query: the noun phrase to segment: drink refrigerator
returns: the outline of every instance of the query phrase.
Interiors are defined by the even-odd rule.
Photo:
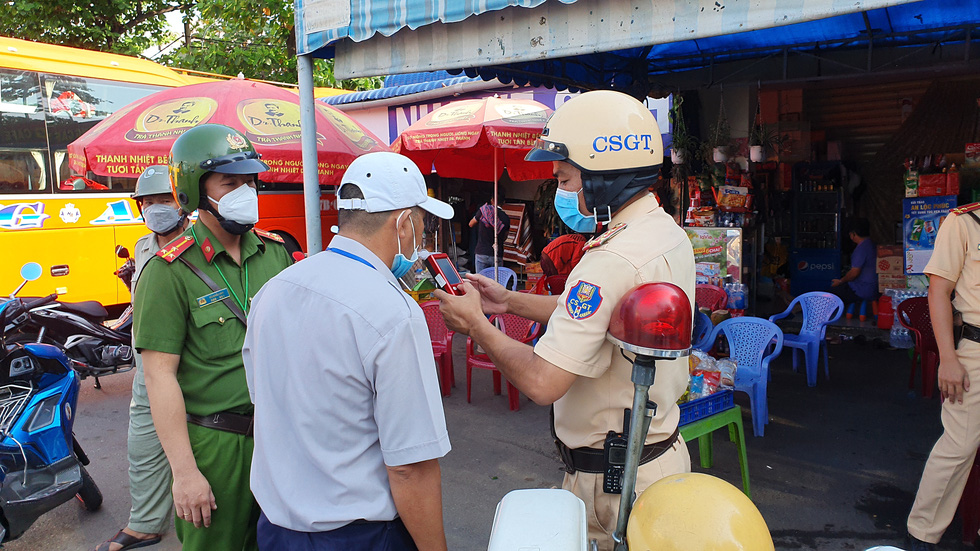
[[[794,297],[806,292],[828,290],[833,279],[841,277],[841,235],[842,201],[841,166],[839,162],[802,162],[794,166],[793,177],[794,192],[793,211],[793,228],[789,258],[790,288]]]

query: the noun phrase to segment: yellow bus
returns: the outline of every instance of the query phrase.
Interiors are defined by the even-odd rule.
[[[0,295],[10,294],[20,282],[19,267],[28,260],[40,263],[46,271],[40,280],[31,284],[27,292],[42,295],[58,290],[66,301],[96,300],[108,306],[130,302],[128,289],[112,274],[123,262],[113,254],[117,244],[131,249],[138,238],[147,232],[131,195],[136,180],[71,174],[66,146],[109,115],[132,102],[160,90],[225,77],[203,73],[180,72],[143,59],[0,37],[0,255]],[[281,233],[295,245],[305,242],[302,191],[298,185],[297,190],[260,197],[264,228]],[[319,88],[316,95],[321,96],[344,91]]]

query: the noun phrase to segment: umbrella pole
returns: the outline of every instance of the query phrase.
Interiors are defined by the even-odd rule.
[[[494,158],[494,181],[493,202],[494,224],[493,222],[494,242],[493,252],[494,254],[494,279],[499,282],[499,272],[498,257],[499,245],[498,232],[496,229],[498,222],[498,182],[499,178],[498,163],[498,154],[499,150],[495,148],[493,156]]]

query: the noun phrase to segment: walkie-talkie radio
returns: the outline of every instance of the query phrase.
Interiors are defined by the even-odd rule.
[[[609,431],[604,442],[604,456],[605,470],[603,476],[603,492],[611,494],[621,494],[626,461],[628,453],[628,441],[630,421],[630,409],[624,409],[624,418],[623,432],[619,435],[613,431]]]

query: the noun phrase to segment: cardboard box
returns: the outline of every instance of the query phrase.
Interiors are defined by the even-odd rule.
[[[903,275],[903,260],[902,256],[877,257],[876,267],[876,271],[879,275]]]
[[[940,173],[938,174],[924,174],[919,176],[918,197],[939,196],[946,194],[946,174]]]
[[[883,294],[886,289],[903,289],[907,287],[906,277],[901,274],[897,275],[891,274],[878,274],[878,284],[879,292]]]
[[[959,195],[960,189],[960,177],[959,172],[950,172],[946,174],[946,188],[945,195]]]

